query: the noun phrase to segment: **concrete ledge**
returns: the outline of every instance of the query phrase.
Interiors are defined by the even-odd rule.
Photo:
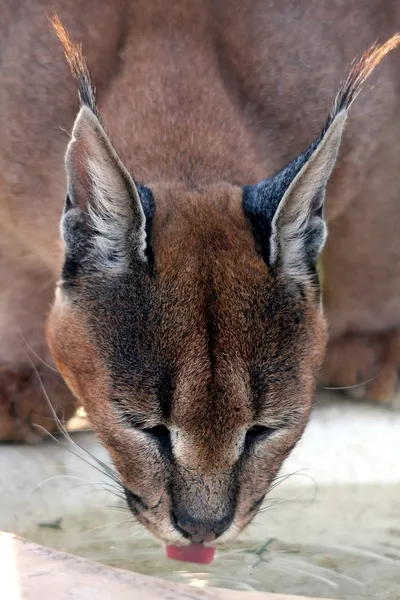
[[[299,597],[269,594],[238,592],[210,588],[197,589],[118,569],[114,569],[103,565],[40,546],[9,534],[0,533],[0,600],[109,600],[115,598],[119,600],[280,600],[306,600]]]

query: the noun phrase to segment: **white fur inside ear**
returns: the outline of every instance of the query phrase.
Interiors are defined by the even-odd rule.
[[[82,107],[76,120],[66,155],[66,163],[69,194],[73,203],[88,215],[88,223],[93,232],[90,239],[92,249],[91,258],[99,268],[119,271],[127,266],[128,255],[134,252],[139,259],[146,260],[145,217],[142,209],[138,192],[131,176],[120,160],[96,116],[86,107]]]
[[[123,267],[126,257],[126,247],[132,223],[132,214],[130,203],[125,200],[118,176],[112,169],[108,169],[98,161],[88,158],[87,162],[88,174],[92,182],[93,196],[93,202],[88,204],[88,211],[91,225],[96,232],[93,238],[93,244],[103,262],[108,264],[110,255],[114,258],[112,262],[113,268]],[[145,232],[144,228],[138,233],[137,250],[141,259],[145,261]]]
[[[326,225],[321,216],[313,213],[313,204],[317,198],[320,207],[323,203],[326,186],[335,164],[342,134],[347,115],[346,111],[342,111],[334,120],[321,141],[307,162],[294,179],[281,200],[272,222],[270,244],[270,264],[275,264],[280,257],[285,273],[290,277],[304,283],[308,281],[310,277],[307,261],[307,254],[310,250],[317,255],[321,252],[326,239],[327,231]],[[314,248],[309,248],[312,243]]]

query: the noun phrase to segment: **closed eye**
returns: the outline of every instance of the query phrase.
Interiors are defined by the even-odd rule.
[[[255,443],[263,441],[267,439],[271,435],[276,432],[276,429],[260,425],[256,425],[247,430],[245,438],[245,450],[249,450]]]
[[[127,488],[124,485],[124,490],[127,502],[129,506],[133,512],[138,512],[141,510],[146,510],[148,509],[148,505],[146,503],[143,498],[132,492]]]
[[[141,428],[140,431],[146,434],[150,437],[154,439],[160,446],[162,450],[166,452],[171,453],[172,449],[171,448],[171,442],[169,429],[164,425],[161,424],[156,426],[148,428]]]
[[[169,430],[165,425],[160,424],[150,427],[146,427],[145,422],[145,417],[142,415],[134,415],[129,409],[123,399],[118,398],[114,398],[115,403],[118,405],[120,417],[125,426],[127,426],[131,429],[142,432],[159,444],[158,445],[160,450],[164,453],[172,454],[172,450]]]

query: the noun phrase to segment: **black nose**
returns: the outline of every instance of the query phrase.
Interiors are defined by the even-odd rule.
[[[217,520],[200,520],[188,515],[175,515],[173,512],[172,518],[175,528],[186,538],[195,543],[211,542],[223,534],[228,529],[232,522],[232,516],[226,516]]]

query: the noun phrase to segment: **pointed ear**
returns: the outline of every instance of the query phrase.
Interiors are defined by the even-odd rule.
[[[323,204],[327,183],[335,164],[348,110],[361,90],[365,80],[386,54],[400,44],[400,35],[397,34],[381,45],[373,45],[358,61],[354,62],[349,74],[340,87],[329,116],[320,136],[301,154],[276,175],[254,186],[245,186],[243,197],[243,209],[252,226],[258,247],[264,259],[271,267],[282,269],[284,273],[293,279],[305,283],[315,280],[316,264],[326,238],[326,228],[323,218]]]
[[[72,135],[66,154],[66,165],[68,184],[67,200],[61,226],[62,235],[65,245],[67,271],[74,270],[85,262],[98,269],[120,270],[133,260],[146,261],[146,221],[138,191],[131,176],[118,156],[101,124],[95,100],[95,95],[90,76],[82,51],[81,45],[74,44],[55,13],[51,20],[53,26],[63,46],[66,59],[77,82],[81,106],[73,128]],[[150,221],[154,211],[152,203],[147,202]],[[150,194],[146,188],[142,188],[146,201]]]
[[[327,183],[335,165],[346,118],[346,111],[342,111],[333,121],[320,142],[307,161],[295,177],[282,197],[271,223],[271,229],[269,262],[272,266],[280,259],[285,272],[288,276],[298,279],[309,277],[310,266],[316,264],[326,238],[326,227],[323,217],[323,207]]]
[[[121,269],[132,257],[145,261],[145,217],[134,181],[115,151],[98,118],[87,106],[83,106],[77,116],[66,155],[66,165],[68,185],[68,199],[62,225],[63,237],[68,250],[73,251],[73,244],[79,244],[82,250],[82,237],[87,242],[86,246],[90,248],[90,256],[96,261],[98,266],[109,267]],[[80,226],[76,227],[78,219]]]
[[[320,137],[304,152],[271,179],[267,179],[255,186],[249,186],[244,189],[243,205],[245,213],[251,222],[257,242],[264,259],[271,267],[279,269],[291,278],[304,283],[312,279],[318,258],[326,238],[326,227],[323,216],[323,209],[326,187],[335,164],[347,115],[347,110],[342,110],[329,120]]]

